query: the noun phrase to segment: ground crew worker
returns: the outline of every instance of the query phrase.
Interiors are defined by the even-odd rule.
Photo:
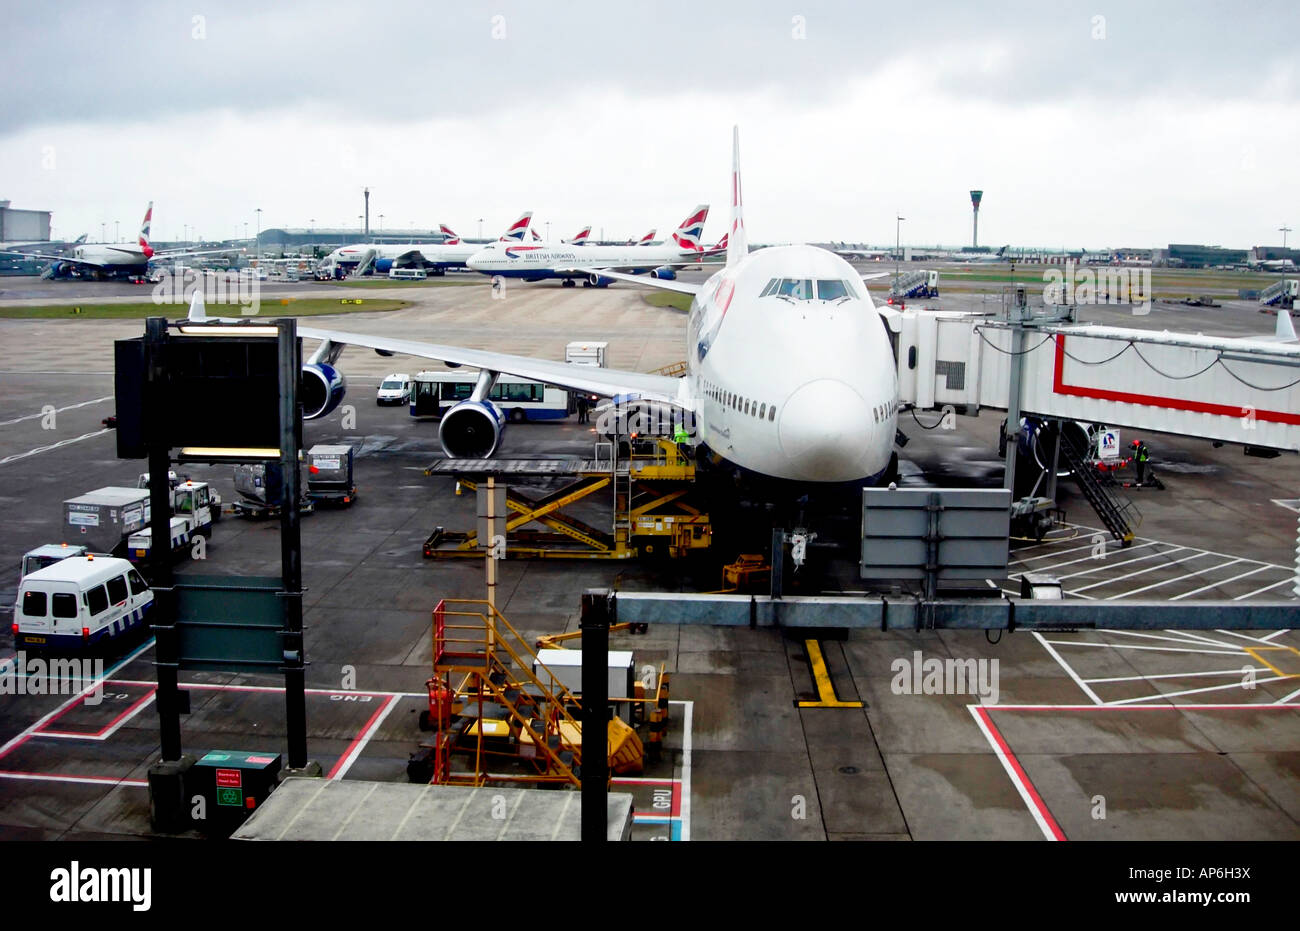
[[[584,394],[577,397],[576,404],[579,424],[584,424],[588,422],[588,412],[590,401],[588,395]]]
[[[1140,440],[1134,440],[1132,445],[1135,450],[1134,458],[1137,472],[1137,484],[1139,487],[1143,486],[1146,480],[1148,470],[1149,454],[1148,448],[1144,442]]]

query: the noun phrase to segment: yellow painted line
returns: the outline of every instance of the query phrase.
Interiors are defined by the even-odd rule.
[[[819,697],[818,701],[796,701],[796,707],[817,708],[862,708],[862,701],[842,701],[837,698],[818,640],[806,640],[805,645]]]
[[[1273,651],[1281,651],[1291,653],[1300,658],[1300,650],[1290,646],[1261,646],[1259,647],[1246,647],[1245,651],[1255,659],[1266,666],[1280,677],[1285,678],[1295,678],[1300,677],[1300,673],[1286,673],[1260,655],[1262,652]]]

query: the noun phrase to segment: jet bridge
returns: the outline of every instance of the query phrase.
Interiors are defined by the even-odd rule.
[[[900,400],[919,409],[950,408],[968,413],[992,407],[1045,418],[1082,421],[1240,444],[1252,450],[1300,451],[1300,344],[1273,339],[1235,339],[1131,328],[1075,324],[1073,307],[1017,307],[1013,304],[998,315],[982,317],[949,312],[904,311],[889,322],[898,345]],[[1290,320],[1279,319],[1278,332],[1285,337]]]

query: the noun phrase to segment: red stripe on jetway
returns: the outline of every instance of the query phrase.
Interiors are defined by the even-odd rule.
[[[1054,372],[1054,392],[1058,394],[1144,405],[1192,412],[1213,414],[1240,419],[1247,408],[1240,405],[1227,405],[1141,394],[1065,384],[1063,374],[1065,355],[1065,334],[1057,333],[1056,338],[1056,348]],[[1254,413],[1254,420],[1300,425],[1300,414],[1256,409]]]

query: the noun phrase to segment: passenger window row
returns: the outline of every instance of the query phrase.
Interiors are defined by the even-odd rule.
[[[752,416],[758,419],[774,422],[776,417],[776,405],[761,402],[742,397],[733,392],[728,392],[710,383],[706,385],[706,394],[713,400],[745,415]]]

